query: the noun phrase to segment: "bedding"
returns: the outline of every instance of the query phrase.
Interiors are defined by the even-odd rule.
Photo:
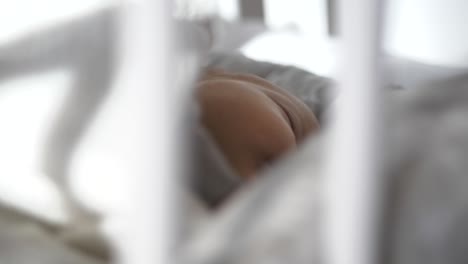
[[[468,74],[459,76],[406,91],[386,94],[385,101],[389,105],[385,146],[384,176],[387,180],[387,192],[381,194],[385,201],[385,221],[382,239],[385,257],[390,259],[390,263],[465,263],[468,257],[466,249],[468,233],[467,219],[468,209],[468,179],[466,175],[468,168],[465,160],[468,155],[468,125],[464,120],[468,112]],[[241,190],[221,211],[206,220],[206,224],[199,226],[189,243],[182,245],[181,263],[272,263],[309,263],[313,261],[325,263],[326,255],[320,250],[324,242],[320,232],[326,210],[321,190],[323,179],[322,159],[326,150],[326,128],[318,137],[312,138],[298,151],[264,173],[257,181]]]

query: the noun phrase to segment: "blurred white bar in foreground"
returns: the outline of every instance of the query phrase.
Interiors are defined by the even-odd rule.
[[[326,180],[327,216],[325,220],[326,248],[326,263],[335,264],[370,264],[378,262],[378,217],[380,186],[379,163],[380,159],[378,151],[379,124],[381,117],[379,113],[379,74],[379,60],[381,12],[382,1],[368,0],[338,1],[338,33],[340,44],[337,79],[340,93],[332,109],[331,124],[332,129],[329,140],[329,148]]]
[[[121,48],[122,54],[119,76],[122,89],[114,91],[123,94],[128,106],[126,111],[130,111],[133,116],[130,131],[126,138],[130,142],[126,145],[132,176],[132,186],[129,186],[128,199],[125,205],[126,217],[124,238],[117,242],[117,262],[123,264],[170,263],[168,252],[171,236],[169,223],[170,214],[169,205],[172,190],[170,180],[173,173],[171,148],[174,142],[174,135],[171,131],[170,107],[172,106],[168,97],[169,85],[170,38],[171,34],[169,1],[155,0],[149,1],[125,1],[122,10],[123,19],[121,41]]]

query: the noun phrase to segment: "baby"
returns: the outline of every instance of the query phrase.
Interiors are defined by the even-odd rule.
[[[204,74],[196,85],[196,95],[202,111],[201,119],[202,125],[206,128],[233,169],[244,179],[251,179],[259,171],[290,151],[294,150],[307,136],[318,130],[319,126],[317,119],[310,109],[302,102],[291,94],[262,78],[248,74],[235,74],[211,69]]]

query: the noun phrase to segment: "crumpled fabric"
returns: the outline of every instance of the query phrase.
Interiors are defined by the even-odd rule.
[[[384,165],[384,175],[387,179],[386,192],[382,193],[384,204],[384,221],[381,239],[384,262],[401,264],[418,263],[467,263],[468,225],[467,219],[468,211],[468,169],[466,161],[468,157],[468,123],[464,121],[468,113],[468,74],[408,91],[393,91],[385,94],[387,130],[382,152],[385,156]],[[212,214],[181,247],[179,263],[326,263],[327,257],[322,250],[324,237],[320,230],[325,208],[320,188],[323,177],[321,157],[326,150],[325,140],[327,132],[325,127],[321,135],[311,138],[300,149],[259,177],[257,181],[243,189],[219,211]]]
[[[89,226],[91,235],[86,238],[86,234],[81,231],[85,231],[85,225],[81,225],[78,233],[80,237],[74,236],[64,237],[60,226],[45,222],[38,219],[25,213],[20,212],[13,208],[0,206],[0,262],[7,264],[27,264],[31,263],[44,264],[66,263],[75,264],[102,264],[107,263],[108,259],[90,252],[80,246],[81,245],[88,247],[92,245],[99,245],[95,250],[102,247],[99,243],[99,239],[95,239],[98,230],[93,230],[94,227]],[[70,239],[74,240],[75,245],[70,243]]]
[[[392,263],[468,263],[468,224],[467,220],[468,210],[468,166],[466,162],[468,158],[468,123],[464,120],[468,113],[468,74],[436,82],[428,86],[395,95],[393,99],[393,109],[389,121],[389,152],[387,176],[389,180],[388,215],[390,219],[387,224],[388,242],[388,250],[386,254],[392,258]]]

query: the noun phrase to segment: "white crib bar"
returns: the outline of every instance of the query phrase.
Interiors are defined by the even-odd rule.
[[[343,0],[338,2],[338,33],[340,48],[338,56],[337,80],[340,91],[339,96],[332,109],[330,142],[326,168],[326,210],[328,214],[325,220],[326,247],[326,263],[335,264],[369,264],[378,263],[379,244],[377,231],[378,227],[381,179],[379,173],[378,141],[380,116],[379,111],[379,75],[378,58],[379,50],[382,1],[370,0]]]
[[[121,71],[123,86],[121,91],[128,106],[128,111],[132,111],[133,120],[131,125],[131,141],[128,146],[130,167],[132,175],[131,182],[127,196],[128,204],[122,205],[126,207],[126,219],[122,241],[122,247],[117,250],[116,263],[129,264],[172,263],[168,254],[171,235],[169,202],[172,196],[171,173],[173,173],[171,148],[173,150],[174,134],[170,130],[172,126],[168,91],[170,84],[168,77],[170,61],[171,34],[169,1],[159,0],[135,0],[126,2],[123,11],[122,37],[120,41],[122,54]]]

